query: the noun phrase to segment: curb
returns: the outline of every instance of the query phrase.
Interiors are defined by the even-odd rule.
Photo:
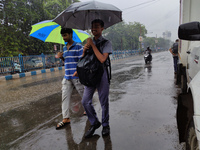
[[[34,71],[23,73],[19,73],[17,74],[4,76],[0,77],[0,81],[5,81],[15,79],[26,77],[31,76],[38,75],[39,74],[52,72],[59,71],[64,69],[64,65],[63,67],[59,67],[55,68],[45,69]]]

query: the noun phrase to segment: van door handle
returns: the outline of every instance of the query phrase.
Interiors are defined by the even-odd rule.
[[[189,54],[192,52],[188,51],[185,53]]]

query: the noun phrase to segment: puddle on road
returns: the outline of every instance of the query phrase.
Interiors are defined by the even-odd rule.
[[[126,85],[125,83],[130,81],[133,80],[138,79],[141,75],[142,73],[141,72],[143,69],[142,65],[141,67],[136,66],[138,67],[131,66],[133,65],[128,65],[128,67],[126,66],[123,68],[127,68],[120,71],[122,72],[113,73],[112,76],[110,88],[110,101],[115,101],[119,99],[120,99],[123,94],[126,94],[126,90],[124,90]]]
[[[45,123],[46,123],[53,118],[58,118],[58,113],[60,117],[60,120],[56,119],[58,120],[50,121],[54,123],[53,127],[55,131],[55,127],[56,123],[62,120],[61,113],[61,91],[60,93],[54,94],[48,97],[42,99],[38,101],[30,102],[30,103],[12,110],[5,112],[0,114],[0,123],[1,121],[0,128],[0,138],[1,140],[0,149],[7,149],[17,147],[24,139],[27,136],[33,132],[33,133],[38,129]],[[83,111],[84,111],[81,103],[81,99],[77,92],[74,89],[72,96],[73,100],[71,104],[71,108],[70,112],[72,113],[72,117],[76,119],[74,120],[76,121],[80,120],[80,116],[83,116]]]
[[[43,121],[48,121],[48,119],[56,114],[60,111],[59,103],[56,102],[60,99],[60,94],[56,94],[36,102],[32,102],[26,105],[20,107],[1,114],[0,115],[0,123],[1,121],[0,127],[1,125],[0,131],[1,135],[0,136],[2,140],[1,139],[1,144],[4,144],[4,146],[7,146],[7,144],[15,140],[27,132],[34,128],[39,124],[45,122]]]

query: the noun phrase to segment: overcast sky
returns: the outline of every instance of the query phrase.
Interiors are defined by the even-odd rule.
[[[177,35],[177,31],[179,23],[179,1],[181,0],[97,0],[97,1],[105,3],[109,3],[114,5],[120,9],[122,10],[122,15],[123,21],[127,22],[141,22],[139,23],[144,24],[148,32],[147,36],[152,37],[163,37],[162,33],[166,31],[171,31],[172,35],[172,36],[171,40],[175,40],[178,36]],[[92,0],[79,0],[82,2],[90,1]]]

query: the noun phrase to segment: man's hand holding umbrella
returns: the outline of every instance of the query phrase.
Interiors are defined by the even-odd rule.
[[[63,53],[62,52],[58,52],[55,57],[56,58],[60,58],[63,62],[64,60]]]

